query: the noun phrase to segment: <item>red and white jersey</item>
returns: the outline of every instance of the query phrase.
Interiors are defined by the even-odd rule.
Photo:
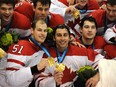
[[[88,0],[87,7],[86,6],[81,10],[87,9],[87,11],[86,12],[81,14],[80,16],[80,20],[81,19],[85,16],[91,13],[92,12],[93,12],[99,9],[100,7],[96,0]]]
[[[77,75],[76,72],[80,67],[87,65],[94,66],[92,67],[96,68],[99,60],[103,58],[103,56],[99,54],[98,54],[94,51],[90,49],[80,48],[76,46],[70,45],[69,44],[68,50],[64,59],[62,63],[65,65],[65,71],[64,69],[63,74],[64,72],[62,80],[63,85],[60,86],[63,87],[72,87],[68,85],[71,85],[71,81],[72,83],[73,81]],[[51,67],[47,67],[42,75],[40,75],[38,79],[36,81],[36,87],[56,87],[55,83],[53,82],[55,82],[53,77],[52,77],[54,74],[55,69],[55,65]],[[50,48],[52,49],[49,49],[49,51],[51,55],[54,59],[57,65],[57,63],[58,63],[56,50],[54,48]],[[46,78],[47,74],[49,75],[53,75],[51,77],[47,77]],[[51,83],[48,82],[52,81],[51,82]]]
[[[77,19],[74,18],[72,14],[67,14],[69,13],[65,14],[66,10],[66,9],[69,5],[67,1],[68,0],[52,0],[52,2],[50,8],[50,12],[56,14],[60,14],[63,18],[64,16],[64,20],[66,24],[70,27],[72,32],[74,33],[72,34],[76,34],[74,35],[78,38],[81,36],[79,28],[80,19],[84,18],[83,17],[91,12],[96,11],[94,10],[99,9],[99,6],[97,2],[95,1],[97,0],[88,0],[87,7],[86,9],[85,6],[82,10],[88,9],[87,10],[87,11],[79,16],[81,17]]]
[[[65,15],[66,9],[69,5],[70,4],[66,1],[68,0],[51,0],[50,12],[57,14],[59,14],[64,17]],[[99,4],[95,1],[97,0],[88,0],[87,7],[88,13],[90,9],[91,10],[95,10],[99,9]],[[85,6],[83,9],[85,10]]]
[[[106,43],[105,39],[101,36],[96,36],[94,39],[93,44],[88,46],[87,44],[87,46],[85,45],[87,49],[91,49],[101,54],[105,54],[104,53],[103,49],[106,44]],[[81,39],[78,41],[84,45]]]
[[[5,58],[0,59],[0,87],[9,87],[9,86],[6,79],[6,70],[7,60],[7,56],[3,57]]]
[[[31,34],[30,30],[31,26],[31,23],[28,18],[23,15],[19,13],[14,11],[12,19],[11,18],[11,23],[8,31],[10,32],[14,32],[13,31],[19,34],[21,38],[23,38],[27,37]],[[4,31],[8,25],[4,27],[3,28],[2,30]]]
[[[111,59],[115,59],[116,61],[116,44],[109,44],[105,46],[104,49],[104,50],[106,54],[106,58]]]
[[[28,18],[30,18],[28,19],[32,22],[34,19],[34,13],[33,8],[34,8],[32,3],[25,2],[21,2],[15,5],[15,11],[16,11],[24,15]],[[64,24],[64,20],[62,16],[61,18],[61,16],[57,14],[49,13],[47,23],[48,27],[54,28],[55,27],[60,24]],[[28,10],[27,11],[27,9],[28,9]]]
[[[28,87],[30,83],[31,83],[33,79],[33,75],[32,75],[30,67],[37,65],[40,61],[44,53],[44,51],[42,50],[34,44],[28,41],[24,40],[21,40],[16,44],[11,45],[8,51],[8,55],[7,66],[6,71],[7,69],[6,73],[7,77],[7,81],[11,87]]]
[[[116,25],[115,25],[112,27],[107,29],[104,35],[104,37],[108,44],[109,43],[114,43],[110,41],[111,38],[116,37]]]
[[[93,46],[94,46],[93,50],[103,55],[104,55],[104,50],[103,49],[106,44],[106,43],[105,39],[101,36],[96,36],[94,39]],[[92,47],[92,46],[91,45],[91,47]]]
[[[65,12],[67,7],[68,7],[68,4],[67,0],[51,0],[50,11],[50,12],[56,14],[60,14],[63,18],[65,16]]]
[[[97,25],[98,25],[97,32],[98,35],[104,35],[104,32],[107,28],[109,28],[109,27],[113,27],[114,24],[114,21],[110,21],[106,18],[106,11],[105,10],[101,10],[101,9],[97,10],[96,11],[89,14],[91,16],[94,17],[96,19]],[[106,27],[106,28],[105,27]],[[105,29],[104,29],[105,28]]]

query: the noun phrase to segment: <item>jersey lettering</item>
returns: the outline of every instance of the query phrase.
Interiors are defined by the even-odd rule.
[[[23,48],[23,46],[18,45],[14,45],[12,52],[18,52],[20,55]],[[20,47],[20,48],[19,49],[19,47]]]

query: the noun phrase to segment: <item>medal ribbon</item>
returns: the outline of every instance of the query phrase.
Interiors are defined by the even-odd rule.
[[[80,13],[83,14],[87,12],[88,8],[87,4],[84,8],[85,9],[80,10],[77,5],[75,8],[78,9],[79,9]]]
[[[38,43],[31,35],[30,39],[33,43],[39,47],[45,52],[48,57],[51,57],[50,53],[48,51],[45,47],[45,46],[41,44],[42,45],[38,44]]]
[[[58,62],[61,63],[62,63],[66,55],[68,48],[66,48],[63,52],[62,56],[60,56],[60,53],[56,47],[57,57],[58,55],[57,59],[58,57]]]

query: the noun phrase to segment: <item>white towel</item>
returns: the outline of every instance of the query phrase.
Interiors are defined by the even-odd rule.
[[[97,85],[96,87],[116,87],[116,60],[113,60],[101,59],[98,64],[100,75],[100,80]]]

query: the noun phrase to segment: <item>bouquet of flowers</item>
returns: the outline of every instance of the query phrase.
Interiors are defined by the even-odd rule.
[[[48,27],[47,32],[47,36],[45,42],[49,45],[47,46],[51,46],[53,42],[53,29],[50,27]]]
[[[53,39],[52,38],[53,29],[50,27],[48,27],[47,32],[47,36],[49,39]]]
[[[14,43],[18,42],[19,36],[18,34],[14,32],[10,33],[11,32],[6,32],[0,31],[0,48],[4,50],[5,51],[7,51],[9,46],[13,43]]]
[[[97,69],[96,71],[93,67],[89,66],[84,66],[82,67],[77,71],[78,77],[76,81],[74,83],[74,87],[85,87],[85,84],[88,79],[93,76],[97,73]]]

